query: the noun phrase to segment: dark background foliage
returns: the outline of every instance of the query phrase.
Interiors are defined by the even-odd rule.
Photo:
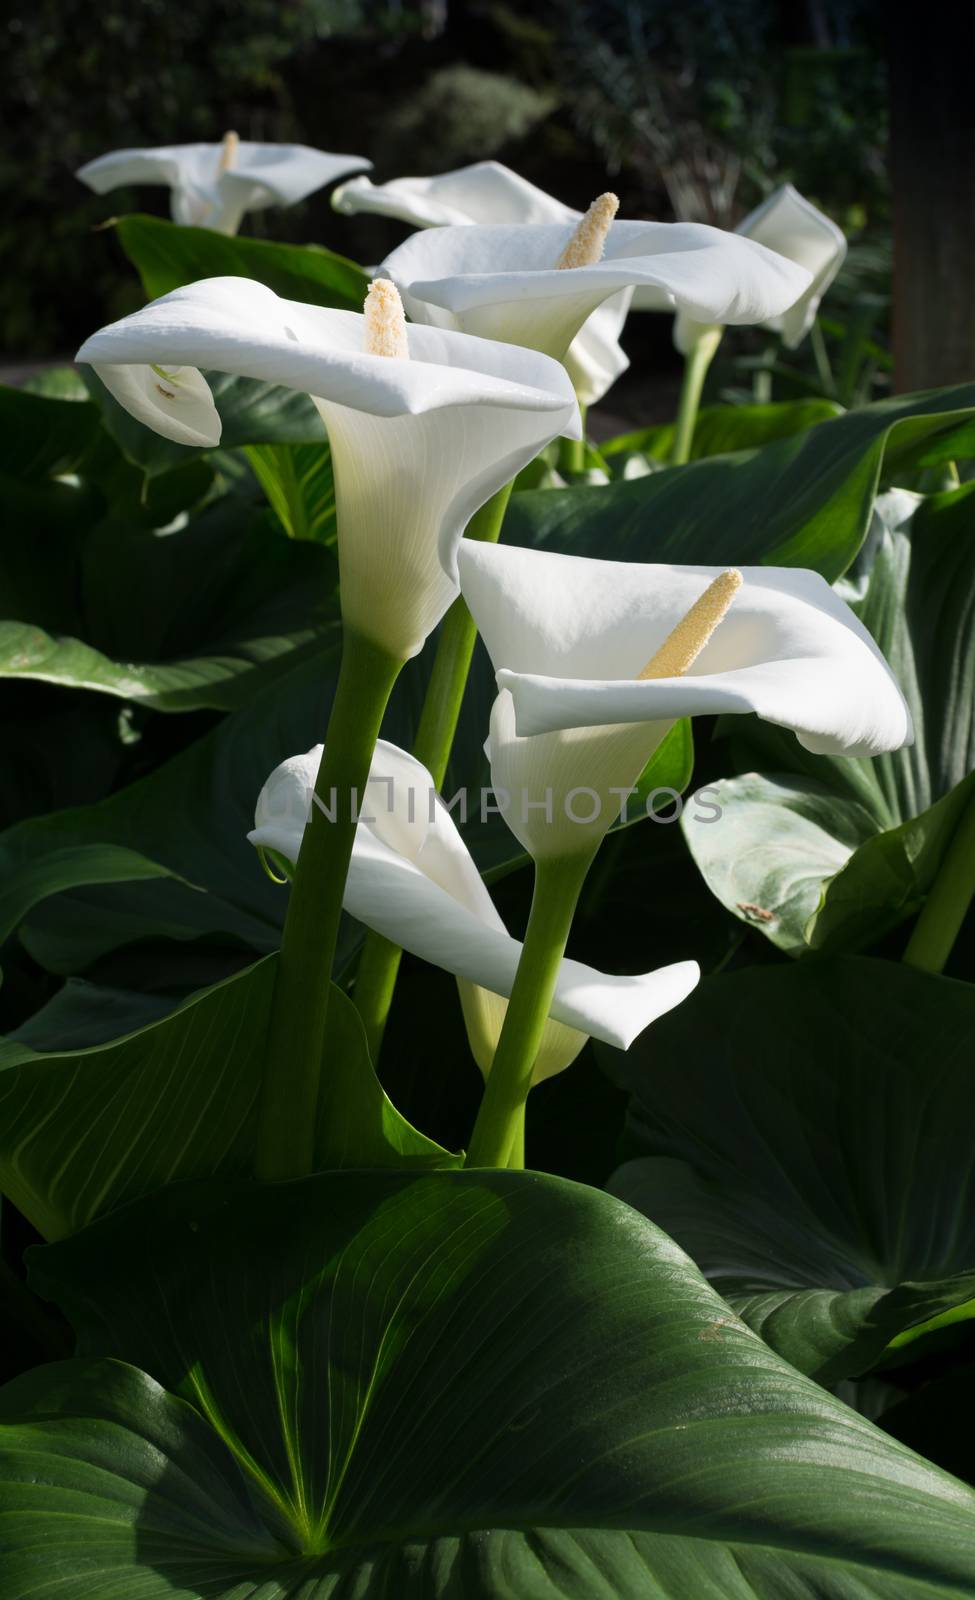
[[[583,207],[611,175],[628,215],[734,223],[775,182],[789,177],[853,231],[882,228],[887,218],[886,73],[869,0],[692,0],[678,8],[661,0],[547,0],[521,7],[482,0],[373,4],[347,0],[206,0],[190,6],[162,0],[112,0],[96,8],[76,0],[14,1],[3,27],[0,187],[6,195],[0,230],[0,342],[9,359],[68,353],[93,326],[132,307],[137,292],[112,240],[91,231],[112,214],[137,208],[166,212],[162,189],[91,196],[73,176],[80,164],[112,148],[219,138],[229,126],[251,139],[296,141],[371,157],[379,178],[441,170],[488,157],[502,159],[569,202]],[[248,232],[271,228],[275,237],[324,243],[359,260],[378,260],[404,230],[380,219],[338,219],[323,192],[301,207],[247,219]],[[640,325],[640,338],[662,332]]]

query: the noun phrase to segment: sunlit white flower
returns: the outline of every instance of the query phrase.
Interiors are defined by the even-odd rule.
[[[435,793],[430,775],[420,763],[392,744],[378,742],[357,833],[344,898],[345,909],[359,921],[419,957],[457,976],[472,1048],[482,1072],[488,1072],[506,1009],[521,954],[521,943],[509,935],[447,808]],[[625,1049],[654,1019],[683,1001],[699,980],[697,963],[685,961],[639,976],[611,976],[568,959],[562,965],[550,1017],[533,1075],[536,1082],[568,1067],[590,1035]],[[258,799],[250,842],[296,861],[323,747],[285,761],[273,772]]]
[[[559,262],[574,233],[573,223],[509,226],[439,227],[414,234],[389,255],[381,270],[397,283],[412,319],[535,348],[562,360],[592,314],[611,298],[640,284],[657,310],[679,310],[700,321],[740,323],[763,322],[786,311],[806,290],[811,279],[805,269],[753,241],[704,225],[613,221],[605,236],[601,258],[590,264],[559,268]],[[612,357],[603,390],[621,368]]]
[[[493,783],[511,796],[506,818],[519,840],[537,858],[589,850],[620,812],[622,792],[634,786],[647,761],[676,718],[701,714],[749,712],[793,730],[803,747],[821,754],[871,756],[912,742],[911,714],[889,668],[866,629],[818,573],[799,569],[754,566],[724,576],[715,568],[601,561],[523,549],[466,544],[459,554],[460,585],[496,668],[499,693],[491,719],[489,746]],[[706,597],[719,577],[726,590],[709,613]],[[551,799],[547,813],[537,802]]]
[[[577,224],[582,215],[497,161],[485,161],[433,177],[398,178],[377,186],[366,177],[354,178],[334,191],[331,201],[335,209],[348,215],[360,212],[390,216],[422,228],[474,224]],[[629,308],[630,290],[623,290],[596,308],[571,343],[564,358],[581,403],[588,405],[598,401],[630,363],[618,340]]]
[[[403,660],[416,653],[456,595],[455,552],[470,516],[560,432],[579,437],[579,416],[570,381],[560,364],[540,354],[429,327],[402,325],[392,346],[368,345],[378,326],[363,315],[287,301],[250,279],[218,278],[181,288],[90,337],[79,353],[127,410],[155,431],[180,443],[212,447],[220,440],[220,420],[200,367],[281,384],[312,396],[328,431],[335,476],[343,617],[359,632]],[[377,316],[384,305],[377,291],[374,307]]]
[[[741,222],[736,230],[738,234],[761,244],[805,268],[811,277],[808,288],[791,306],[780,313],[761,319],[762,325],[780,334],[787,348],[795,348],[807,334],[815,319],[823,295],[839,271],[847,252],[847,240],[841,229],[789,183],[779,188]],[[686,353],[695,341],[700,328],[688,317],[680,315],[675,319],[674,336],[678,349]]]
[[[227,134],[221,144],[200,143],[114,151],[88,162],[77,171],[78,178],[99,195],[121,186],[158,185],[169,187],[172,218],[179,224],[206,227],[227,234],[236,234],[245,213],[277,205],[292,205],[351,171],[371,168],[371,162],[359,156],[330,154],[306,146],[240,141],[235,134]]]

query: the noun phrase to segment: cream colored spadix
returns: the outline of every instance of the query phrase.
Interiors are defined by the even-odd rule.
[[[237,164],[239,156],[239,137],[236,131],[228,130],[223,136],[219,166],[219,172],[224,173],[234,170]]]
[[[405,315],[399,292],[390,280],[379,278],[370,282],[364,308],[363,353],[398,359],[408,359],[410,355]]]
[[[595,265],[602,259],[607,235],[619,208],[619,198],[609,191],[596,198],[580,220],[572,236],[559,257],[557,266],[560,270],[581,268]]]
[[[713,580],[700,597],[673,629],[638,676],[638,681],[679,677],[688,671],[724,618],[743,581],[743,574],[738,569],[729,569]]]

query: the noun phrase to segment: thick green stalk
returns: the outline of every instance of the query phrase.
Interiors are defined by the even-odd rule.
[[[594,853],[537,862],[532,904],[522,954],[478,1117],[474,1128],[466,1165],[474,1167],[523,1165],[524,1115],[528,1092],[578,899]]]
[[[457,598],[444,618],[412,753],[430,772],[435,790],[441,790],[461,709],[476,637],[476,628],[462,595]],[[356,978],[353,997],[364,1024],[373,1061],[377,1059],[394,994],[402,952],[398,946],[371,930],[367,935]],[[473,517],[464,537],[484,542],[497,543],[512,487],[509,483],[494,495]]]
[[[685,357],[684,374],[674,432],[670,461],[672,465],[683,464],[689,460],[705,377],[722,338],[723,328],[717,325],[704,325],[692,347]]]
[[[349,862],[374,750],[388,698],[403,663],[366,639],[346,629],[341,665],[308,825],[305,830],[290,894],[272,1005],[256,1154],[257,1177],[269,1181],[304,1175],[313,1169],[314,1135],[330,984]]]
[[[975,792],[969,800],[947,849],[927,900],[916,922],[903,957],[905,963],[928,972],[940,973],[945,966],[975,893]]]

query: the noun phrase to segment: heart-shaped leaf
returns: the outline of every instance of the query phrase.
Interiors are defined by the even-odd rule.
[[[706,980],[686,1003],[623,1056],[613,1053],[613,1070],[635,1090],[629,1144],[640,1155],[618,1171],[610,1187],[675,1237],[734,1308],[795,1366],[827,1384],[866,1373],[894,1347],[902,1347],[949,1319],[975,1317],[975,1220],[967,1201],[973,1163],[970,1130],[975,1103],[975,988],[877,960],[850,957],[792,966],[750,969]]]
[[[83,1355],[10,1384],[0,1400],[3,1445],[7,1594],[21,1600],[56,1573],[66,1600],[102,1600],[109,1589],[151,1600],[176,1592],[193,1600],[261,1593],[262,1600],[374,1600],[393,1594],[408,1600],[497,1600],[502,1595],[632,1600],[668,1594],[703,1600],[780,1600],[785,1593],[830,1595],[831,1600],[929,1600],[975,1594],[975,1496],[791,1370],[736,1319],[669,1239],[605,1194],[534,1174],[473,1172],[419,1178],[354,1172],[261,1190],[184,1188],[122,1213],[34,1257],[33,1283],[71,1312]]]
[[[39,1053],[22,1044],[0,1044],[0,1187],[46,1238],[61,1237],[130,1199],[188,1179],[249,1172],[255,1151],[257,1102],[265,1066],[267,1028],[276,957],[271,957],[190,998],[169,1015],[124,1038],[90,1049]],[[450,1165],[456,1160],[401,1119],[385,1095],[371,1065],[361,1022],[348,997],[334,988],[330,1004],[328,1053],[322,1072],[315,1157],[319,1168]]]
[[[148,300],[186,284],[210,277],[233,276],[257,279],[282,297],[307,303],[361,311],[368,287],[368,278],[354,262],[321,247],[281,244],[247,237],[223,235],[208,229],[181,226],[143,214],[132,214],[116,220],[115,231],[124,251],[138,271]]]

